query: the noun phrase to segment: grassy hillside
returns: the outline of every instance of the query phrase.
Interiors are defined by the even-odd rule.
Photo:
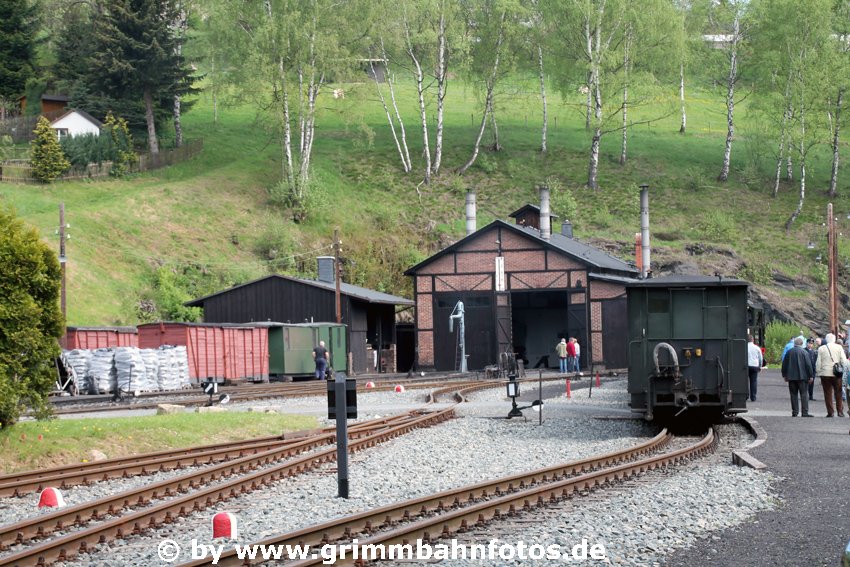
[[[210,101],[205,94],[184,121],[187,137],[205,139],[204,154],[188,163],[122,180],[59,183],[46,187],[0,184],[0,201],[11,204],[55,246],[58,203],[64,200],[70,224],[68,314],[70,324],[136,323],[140,301],[150,297],[155,275],[173,282],[181,297],[195,296],[274,271],[309,274],[315,270],[314,256],[328,252],[334,225],[342,230],[347,281],[399,294],[410,294],[402,270],[462,235],[464,193],[471,186],[478,191],[479,226],[537,198],[535,186],[545,179],[557,179],[577,200],[576,234],[628,259],[639,223],[635,186],[650,184],[654,257],[660,269],[700,270],[748,277],[773,302],[802,320],[813,320],[823,309],[825,266],[813,261],[819,250],[806,250],[805,243],[813,239],[824,252],[825,187],[830,166],[825,148],[810,165],[807,202],[801,217],[788,235],[781,226],[796,205],[797,184],[786,185],[774,200],[770,180],[770,146],[760,143],[742,105],[738,111],[740,136],[733,149],[733,177],[723,186],[716,182],[725,134],[722,96],[704,91],[689,99],[688,135],[678,135],[678,115],[672,110],[669,118],[630,130],[630,162],[619,166],[620,133],[603,138],[599,191],[584,190],[589,138],[577,109],[581,101],[554,99],[550,106],[549,154],[539,154],[540,107],[533,87],[519,83],[497,108],[503,152],[483,151],[474,167],[461,177],[451,172],[468,158],[482,107],[474,90],[454,83],[447,99],[444,172],[431,186],[420,185],[423,164],[412,89],[402,84],[400,94],[416,171],[404,176],[373,84],[347,85],[344,100],[323,95],[317,126],[310,217],[299,225],[272,201],[269,190],[280,176],[280,149],[249,107],[221,108],[215,125]],[[775,285],[776,273],[797,281],[783,288]],[[649,117],[648,110],[632,109],[634,119]],[[842,224],[850,226],[845,210],[836,205]],[[850,258],[850,247],[842,241],[841,257]]]

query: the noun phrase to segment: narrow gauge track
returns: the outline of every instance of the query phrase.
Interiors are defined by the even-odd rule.
[[[641,456],[659,451],[673,438],[665,429],[655,438],[629,449],[459,488],[344,517],[325,523],[261,540],[257,545],[309,546],[313,551],[328,543],[347,543],[358,534],[372,535],[359,541],[357,545],[408,545],[419,539],[430,541],[448,537],[501,518],[564,500],[580,493],[607,486],[652,470],[682,462],[713,451],[718,441],[712,429],[698,442],[683,448],[646,457]],[[264,562],[239,559],[233,549],[223,552],[218,564],[230,566],[258,564]],[[322,564],[322,557],[286,563],[298,567]],[[195,560],[180,567],[194,567],[211,564],[211,560]],[[349,557],[335,561],[335,565],[353,565],[355,560]]]
[[[202,406],[208,402],[209,396],[199,392],[186,395],[180,391],[156,393],[185,397],[163,401],[147,401],[147,395],[121,402],[108,402],[101,398],[89,402],[83,397],[73,398],[74,402],[62,402],[74,407],[54,407],[53,415],[66,415],[82,413],[152,409],[163,403],[169,403],[187,406]],[[232,402],[239,402],[279,398],[321,396],[326,393],[326,381],[307,382],[308,386],[288,384],[286,386],[250,387],[250,391],[239,391],[238,387],[228,391]],[[423,389],[446,385],[446,380],[438,382],[416,382],[406,383],[406,389]],[[378,384],[373,388],[360,392],[384,392],[393,390],[396,383],[397,382]],[[475,382],[466,379],[452,383],[454,388]],[[493,385],[492,381],[486,383]]]
[[[214,504],[260,488],[277,480],[303,473],[336,458],[336,448],[315,451],[307,455],[270,466],[279,454],[307,450],[304,445],[280,449],[275,449],[205,469],[201,471],[122,493],[108,498],[67,508],[12,525],[0,528],[0,549],[7,549],[9,545],[26,542],[49,535],[52,531],[86,523],[120,511],[127,507],[148,504],[151,500],[165,497],[169,499],[139,511],[129,513],[36,545],[29,545],[26,549],[0,558],[0,565],[32,566],[49,564],[68,559],[98,544],[174,521],[176,517],[202,510]],[[439,411],[414,415],[405,414],[401,424],[391,424],[351,442],[348,446],[352,452],[363,450],[418,428],[440,423],[454,416],[454,407]],[[210,482],[228,476],[236,477],[209,487]],[[250,472],[251,466],[264,468]],[[179,494],[193,489],[199,489],[184,495]]]
[[[335,442],[335,428],[328,427],[323,429],[303,430],[279,435],[142,454],[99,461],[0,475],[0,497],[17,496],[39,491],[48,486],[62,488],[112,479],[157,473],[191,466],[208,465],[299,443],[305,440],[323,440],[330,444]],[[397,422],[400,416],[389,416],[350,425],[349,432],[354,436],[377,427]]]

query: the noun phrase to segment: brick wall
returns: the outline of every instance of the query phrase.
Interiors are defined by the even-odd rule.
[[[416,334],[418,335],[419,365],[423,367],[434,367],[434,346],[433,331],[420,331]]]
[[[545,270],[545,251],[541,250],[528,250],[526,251],[518,251],[514,252],[508,251],[504,252],[505,264],[505,272],[515,272],[541,270]]]
[[[625,295],[625,285],[608,283],[606,282],[594,281],[591,286],[590,294],[592,299],[608,299],[620,297]]]
[[[550,287],[555,288],[565,288],[569,287],[569,278],[567,272],[522,272],[518,273],[511,273],[509,278],[511,290],[533,289],[546,288]]]
[[[444,275],[435,277],[435,292],[468,291],[474,290],[479,291],[488,291],[494,289],[494,274],[476,274],[472,275]]]

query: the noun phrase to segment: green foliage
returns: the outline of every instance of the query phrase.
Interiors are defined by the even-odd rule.
[[[818,284],[823,285],[827,284],[829,271],[827,263],[817,262],[812,264],[810,270],[810,277]]]
[[[153,272],[150,288],[144,292],[137,304],[137,315],[140,321],[147,322],[160,320],[193,322],[201,319],[202,309],[195,307],[188,307],[183,304],[194,298],[188,290],[191,286],[191,276],[185,272],[162,267]]]
[[[0,99],[15,99],[23,93],[28,78],[32,75],[35,64],[35,48],[38,24],[37,17],[37,4],[28,0],[0,0]],[[38,109],[38,98],[34,104]]]
[[[718,242],[727,242],[734,241],[737,231],[736,223],[733,217],[727,213],[715,210],[711,210],[704,213],[701,218],[697,223],[697,228],[701,237],[708,240]]]
[[[551,211],[563,221],[569,220],[574,222],[578,211],[578,204],[571,190],[564,187],[558,179],[553,177],[548,177],[545,183],[550,189],[550,197]]]
[[[42,116],[38,121],[35,131],[35,138],[31,143],[31,163],[33,175],[39,180],[45,183],[51,183],[63,174],[72,165],[66,158],[58,141],[56,133],[51,127],[47,119]]]
[[[45,411],[47,397],[53,386],[52,361],[59,353],[57,339],[62,335],[63,323],[58,303],[60,286],[60,267],[55,254],[41,241],[37,232],[23,223],[7,210],[0,209],[0,257],[3,267],[0,271],[0,428],[9,426],[17,420],[24,404],[28,403],[38,411]]]
[[[0,162],[9,159],[13,156],[13,141],[11,137],[6,135],[0,135]]]
[[[61,140],[61,148],[72,165],[78,168],[83,168],[89,164],[94,163],[99,164],[105,161],[112,161],[112,167],[110,174],[115,177],[121,177],[126,174],[130,166],[136,159],[136,155],[133,151],[133,141],[126,121],[122,118],[116,118],[109,111],[101,134],[88,134],[71,137],[66,137]]]
[[[748,262],[743,265],[739,274],[739,277],[754,284],[763,285],[769,285],[772,280],[772,270],[769,265],[759,262]]]
[[[112,147],[111,139],[107,136],[94,134],[89,133],[72,137],[68,136],[64,137],[60,142],[61,149],[72,166],[76,168],[83,168],[91,163],[100,163],[111,159]]]
[[[781,356],[785,346],[789,340],[800,335],[807,336],[808,331],[795,324],[773,321],[767,325],[765,336],[765,355],[769,364],[777,364],[781,362]]]
[[[149,144],[154,144],[156,118],[164,118],[159,110],[170,109],[175,95],[184,95],[191,92],[191,69],[178,53],[182,40],[172,27],[180,16],[176,0],[115,0],[102,12],[91,18],[95,40],[88,62],[87,74],[79,79],[90,93],[122,102],[121,116],[126,116],[143,104],[146,119],[150,114],[150,123],[146,123],[149,134]]]
[[[110,174],[116,177],[121,177],[127,172],[129,165],[136,160],[136,155],[133,149],[133,139],[130,133],[128,123],[123,117],[115,117],[110,110],[107,114],[102,135],[108,134],[112,145],[110,157],[113,164]]]
[[[47,84],[45,80],[41,78],[34,77],[27,79],[25,86],[25,94],[27,103],[25,110],[25,115],[30,116],[38,116],[41,112],[41,98],[47,89]]]
[[[298,253],[298,245],[289,227],[279,219],[271,218],[265,223],[266,228],[259,236],[254,246],[254,251],[259,257],[269,261],[272,268],[276,271],[288,271],[296,268],[294,255]]]

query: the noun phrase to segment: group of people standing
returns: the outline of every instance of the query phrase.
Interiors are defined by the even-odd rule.
[[[809,401],[814,401],[814,379],[819,376],[823,391],[828,418],[844,416],[843,399],[843,383],[850,366],[843,340],[830,333],[822,340],[818,338],[806,340],[803,336],[794,337],[786,346],[782,356],[781,375],[788,384],[791,397],[792,416],[813,417],[809,412]]]
[[[560,342],[555,347],[559,360],[559,367],[561,373],[579,372],[580,368],[580,345],[575,337],[569,337],[569,339],[565,338],[561,338]]]

